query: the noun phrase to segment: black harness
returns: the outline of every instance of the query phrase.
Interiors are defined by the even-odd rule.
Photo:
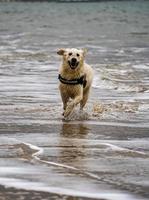
[[[59,74],[58,76],[58,80],[59,79],[61,83],[71,85],[79,85],[77,84],[83,85],[84,89],[85,88],[87,81],[86,80],[86,76],[84,75],[77,79],[74,79],[68,80],[64,78]]]

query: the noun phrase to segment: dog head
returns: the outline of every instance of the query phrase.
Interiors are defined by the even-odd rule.
[[[82,66],[84,62],[84,60],[87,50],[85,49],[77,49],[74,48],[70,49],[59,49],[57,52],[57,54],[63,56],[63,64],[68,67],[72,69],[73,70],[74,70]]]

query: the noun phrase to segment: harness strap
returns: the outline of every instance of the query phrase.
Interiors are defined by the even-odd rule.
[[[84,86],[82,87],[85,87],[87,82],[85,78],[87,76],[84,75],[77,79],[74,79],[68,80],[64,78],[59,74],[58,76],[58,80],[59,79],[61,83],[65,84],[74,85],[78,85],[79,84]]]

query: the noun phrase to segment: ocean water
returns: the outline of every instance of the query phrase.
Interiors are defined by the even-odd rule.
[[[59,199],[80,200],[84,199],[125,200],[141,200],[149,198],[149,81],[149,1],[105,1],[93,3],[84,3],[26,2],[0,3],[0,186],[0,199]],[[92,66],[95,73],[90,97],[83,114],[76,109],[72,114],[67,122],[62,115],[62,104],[58,89],[58,69],[62,60],[56,53],[57,49],[66,47],[87,48],[86,62]]]

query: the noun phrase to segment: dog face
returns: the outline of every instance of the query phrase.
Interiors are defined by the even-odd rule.
[[[68,67],[72,69],[73,70],[74,70],[83,65],[85,55],[87,51],[84,49],[77,49],[71,48],[73,49],[59,49],[57,52],[58,54],[63,56],[63,64]]]

